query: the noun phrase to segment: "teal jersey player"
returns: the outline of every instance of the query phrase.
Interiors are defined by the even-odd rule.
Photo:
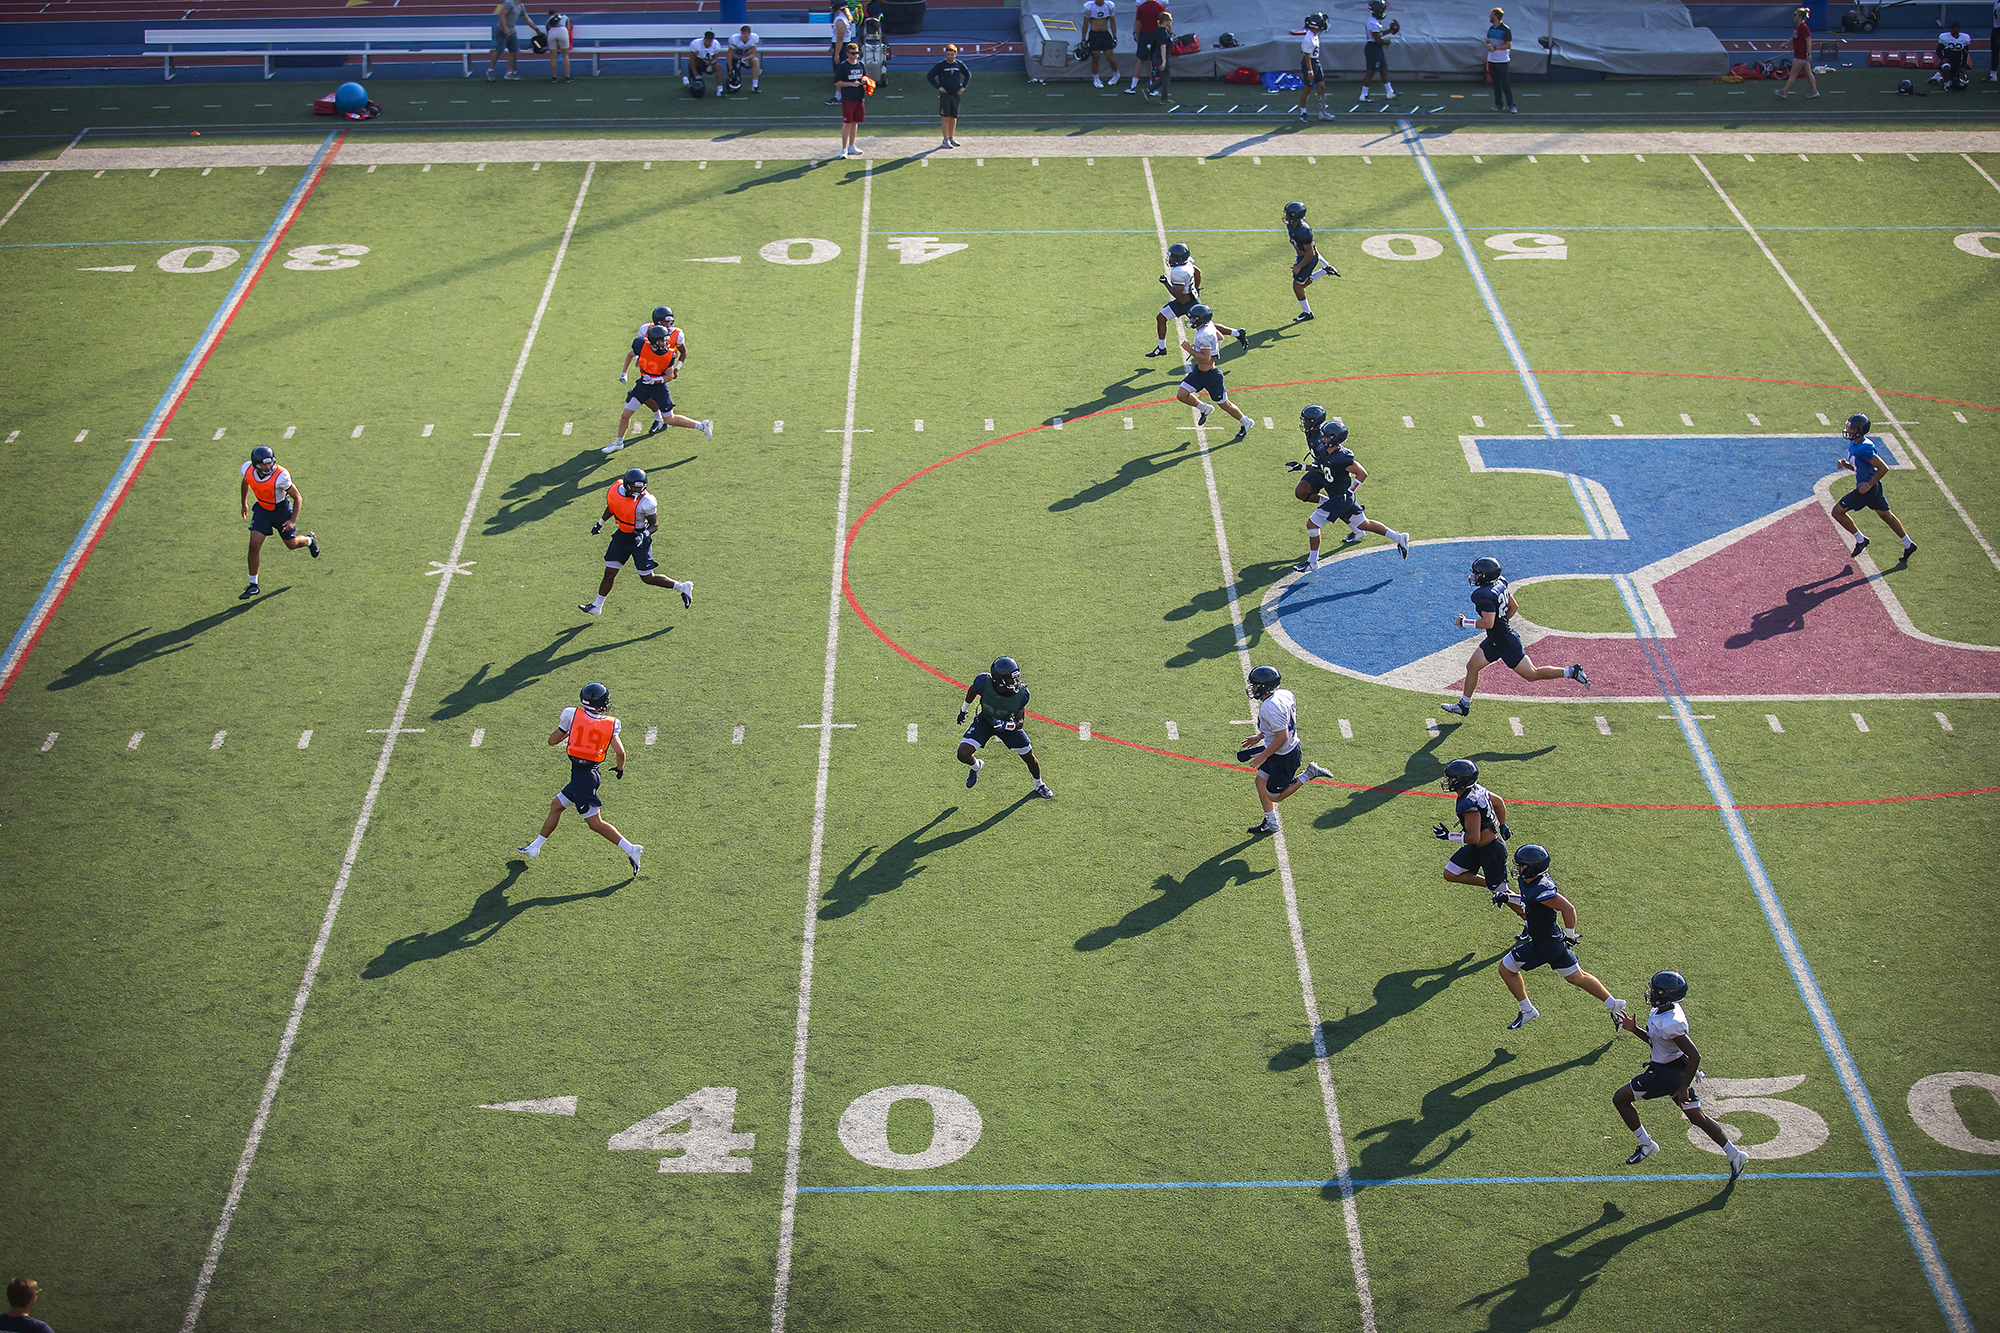
[[[1040,766],[1024,724],[1030,693],[1021,678],[1019,666],[1011,657],[996,658],[989,672],[978,674],[966,690],[957,719],[963,725],[976,699],[979,711],[961,739],[956,758],[970,769],[965,783],[968,788],[974,787],[985,762],[976,753],[990,740],[997,738],[1024,761],[1034,782],[1032,795],[1046,799],[1054,795],[1042,778]]]

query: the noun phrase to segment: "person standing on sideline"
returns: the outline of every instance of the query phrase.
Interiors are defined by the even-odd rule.
[[[1287,467],[1305,472],[1294,491],[1297,499],[1314,504],[1323,491],[1327,498],[1317,506],[1307,522],[1309,548],[1305,560],[1294,567],[1297,572],[1312,572],[1318,569],[1322,529],[1334,521],[1344,521],[1351,531],[1343,546],[1358,542],[1365,531],[1392,539],[1406,561],[1408,557],[1410,533],[1396,531],[1375,520],[1368,519],[1358,499],[1358,488],[1367,478],[1367,473],[1346,445],[1348,430],[1339,419],[1329,419],[1323,407],[1311,404],[1302,410],[1300,418],[1311,462],[1292,461]]]
[[[1325,32],[1331,23],[1323,12],[1306,15],[1303,26],[1305,30],[1301,42],[1301,82],[1299,106],[1299,118],[1301,122],[1307,121],[1309,99],[1316,92],[1320,100],[1320,120],[1332,120],[1336,118],[1327,103],[1324,75],[1320,57],[1321,34]]]
[[[994,660],[988,672],[978,674],[967,688],[956,719],[963,725],[976,699],[980,710],[963,736],[957,751],[957,760],[969,768],[965,786],[973,788],[985,763],[976,754],[990,739],[997,738],[1025,762],[1034,784],[1031,795],[1048,800],[1055,795],[1042,778],[1041,769],[1024,725],[1030,693],[1022,681],[1017,661],[1007,655]]]
[[[522,0],[500,0],[494,8],[493,47],[489,55],[489,65],[486,75],[488,81],[493,81],[498,57],[503,49],[507,55],[507,67],[506,79],[515,80],[519,77],[516,66],[519,47],[518,26],[524,22],[538,35],[546,37],[541,28],[535,24]]]
[[[1616,1030],[1628,1006],[1578,963],[1572,950],[1580,938],[1575,907],[1558,889],[1548,870],[1551,854],[1538,844],[1527,844],[1515,854],[1519,891],[1510,893],[1504,882],[1492,888],[1493,905],[1509,907],[1525,923],[1514,947],[1498,960],[1503,982],[1518,1003],[1518,1013],[1507,1029],[1517,1030],[1540,1016],[1527,994],[1524,972],[1546,965],[1569,982],[1605,1004]]]
[[[842,112],[842,142],[839,158],[862,156],[856,144],[859,125],[865,121],[866,73],[859,60],[859,45],[850,41],[843,49],[842,62],[837,68],[835,88]]]
[[[746,67],[750,70],[752,94],[760,94],[761,61],[760,38],[746,22],[728,41],[729,74],[727,84],[731,90],[740,87],[742,70]]]
[[[1283,215],[1289,238],[1295,249],[1295,262],[1291,270],[1292,287],[1301,312],[1293,318],[1293,323],[1309,321],[1314,318],[1307,296],[1307,288],[1322,275],[1340,277],[1339,271],[1321,257],[1317,250],[1312,228],[1304,221],[1308,206],[1299,200],[1284,204]]]
[[[1369,0],[1369,14],[1364,23],[1364,71],[1359,97],[1361,103],[1369,102],[1369,85],[1377,71],[1381,75],[1385,100],[1392,100],[1395,95],[1387,67],[1386,50],[1392,37],[1400,32],[1399,20],[1385,20],[1388,9],[1387,0]]]
[[[604,521],[615,521],[615,530],[604,556],[605,569],[595,601],[579,605],[579,609],[592,616],[600,615],[618,574],[628,561],[637,564],[642,582],[679,592],[685,608],[692,605],[692,581],[678,581],[658,572],[651,548],[652,538],[658,527],[657,500],[649,491],[646,473],[640,468],[631,468],[607,490],[604,512],[590,530],[592,536],[600,533]]]
[[[1918,549],[1904,527],[1889,507],[1882,483],[1888,469],[1874,441],[1867,437],[1871,424],[1868,416],[1856,413],[1846,421],[1845,435],[1850,444],[1848,456],[1836,461],[1839,469],[1856,473],[1856,487],[1838,500],[1832,512],[1836,522],[1855,542],[1850,555],[1859,556],[1870,543],[1868,536],[1859,533],[1852,514],[1863,507],[1874,508],[1903,544],[1903,561]]]
[[[635,413],[643,406],[653,410],[656,424],[650,434],[670,426],[701,430],[706,438],[713,440],[713,421],[708,419],[696,420],[675,411],[668,382],[677,376],[684,345],[675,341],[679,331],[673,327],[672,314],[665,306],[656,309],[656,321],[633,340],[632,353],[638,359],[640,378],[626,398],[619,427],[612,443],[601,450],[606,455],[614,454],[626,447],[625,434]]]
[[[1435,823],[1432,830],[1434,838],[1461,844],[1448,859],[1444,869],[1445,881],[1490,889],[1505,889],[1508,879],[1506,806],[1503,798],[1478,783],[1479,768],[1474,760],[1461,758],[1448,762],[1442,784],[1445,790],[1455,796],[1455,815],[1461,828],[1455,833],[1442,823]]]
[[[546,42],[551,73],[550,82],[558,81],[558,63],[560,59],[561,75],[560,81],[571,81],[570,54],[573,45],[571,24],[567,16],[551,10],[546,18]]]
[[[1085,19],[1085,45],[1089,52],[1093,87],[1116,86],[1118,77],[1115,55],[1116,35],[1115,0],[1085,0],[1083,7]],[[1098,72],[1098,62],[1101,54],[1109,68],[1108,75],[1100,79]]]
[[[842,78],[841,70],[846,57],[846,49],[854,32],[851,12],[841,0],[834,0],[831,10],[832,42],[830,52],[833,75],[836,80]],[[835,95],[828,98],[825,104],[834,105],[842,99],[837,87]]]
[[[1517,632],[1510,629],[1510,617],[1519,612],[1517,603],[1508,589],[1498,559],[1481,556],[1472,562],[1469,581],[1473,584],[1472,601],[1478,617],[1456,616],[1457,628],[1482,628],[1486,636],[1468,659],[1463,690],[1458,700],[1441,705],[1444,711],[1469,718],[1471,698],[1476,689],[1479,674],[1486,666],[1503,661],[1527,682],[1567,677],[1590,689],[1591,683],[1581,664],[1573,664],[1567,668],[1537,667],[1527,654]]]
[[[1669,1096],[1688,1119],[1722,1149],[1730,1168],[1730,1180],[1738,1178],[1747,1163],[1748,1153],[1730,1142],[1722,1127],[1704,1113],[1691,1088],[1702,1058],[1688,1036],[1688,1023],[1680,1001],[1687,995],[1688,983],[1681,973],[1669,970],[1656,973],[1649,982],[1646,999],[1650,1010],[1643,1030],[1628,1013],[1613,1017],[1618,1029],[1645,1037],[1650,1043],[1650,1057],[1644,1070],[1614,1094],[1613,1104],[1637,1141],[1637,1148],[1626,1160],[1626,1165],[1637,1165],[1661,1149],[1640,1122],[1634,1101]]]
[[[572,770],[569,781],[551,802],[549,813],[537,838],[517,849],[522,855],[535,859],[556,830],[565,809],[575,809],[591,829],[626,853],[635,877],[639,872],[643,845],[629,842],[617,829],[602,818],[600,766],[608,750],[617,757],[613,775],[622,780],[626,758],[618,719],[609,715],[610,698],[607,686],[593,681],[580,691],[580,707],[564,708],[546,743],[551,746],[566,742]]]
[[[242,470],[239,490],[240,516],[251,519],[247,558],[249,582],[238,600],[249,600],[259,595],[260,552],[266,537],[275,533],[288,550],[307,549],[314,560],[322,554],[314,533],[309,531],[303,538],[296,536],[296,523],[302,514],[303,498],[287,470],[278,465],[271,447],[256,445]],[[255,502],[254,515],[250,504],[253,495]]]
[[[959,49],[955,44],[946,46],[944,59],[933,66],[926,75],[927,80],[939,93],[939,110],[942,148],[958,148],[955,133],[962,93],[970,84],[970,71],[959,59]]]
[[[1504,22],[1504,10],[1495,6],[1490,12],[1489,20],[1490,24],[1485,41],[1487,56],[1487,74],[1492,87],[1495,112],[1519,113],[1511,89],[1510,75],[1512,38],[1511,30]]]
[[[1247,345],[1247,330],[1227,328],[1213,323],[1213,313],[1207,305],[1197,303],[1188,312],[1190,339],[1181,340],[1181,347],[1193,361],[1177,391],[1177,399],[1198,411],[1197,429],[1201,428],[1217,406],[1239,421],[1239,430],[1229,443],[1241,442],[1249,431],[1251,418],[1228,398],[1223,376],[1218,364],[1221,335],[1233,336],[1242,345]],[[1206,407],[1199,403],[1197,393],[1208,392],[1211,402]]]
[[[2000,81],[2000,0],[1994,0],[1993,13],[1989,35],[1989,70],[1985,81],[1990,83]]]
[[[1160,65],[1162,36],[1160,18],[1167,10],[1161,0],[1142,0],[1135,10],[1135,39],[1137,51],[1130,84],[1124,91],[1129,94],[1140,90],[1141,66],[1147,70],[1148,79]],[[1996,0],[1996,7],[2000,9],[2000,0]]]
[[[1259,838],[1279,831],[1275,806],[1299,791],[1310,779],[1333,776],[1331,771],[1311,763],[1301,778],[1302,741],[1297,724],[1295,695],[1290,690],[1281,688],[1281,673],[1267,664],[1254,667],[1247,676],[1246,692],[1255,709],[1255,726],[1259,729],[1242,740],[1237,761],[1255,766],[1254,787],[1263,812],[1263,819],[1246,830]]]
[[[1795,10],[1795,26],[1791,41],[1791,66],[1786,85],[1776,93],[1781,98],[1789,95],[1793,86],[1803,72],[1811,89],[1808,98],[1816,98],[1820,96],[1811,62],[1811,30],[1809,20],[1809,11],[1803,6]]]

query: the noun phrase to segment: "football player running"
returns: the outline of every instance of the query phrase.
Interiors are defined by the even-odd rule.
[[[1303,22],[1304,32],[1301,44],[1301,82],[1299,106],[1299,121],[1304,122],[1309,119],[1307,110],[1310,97],[1316,92],[1320,100],[1320,119],[1330,121],[1336,118],[1327,101],[1324,75],[1320,57],[1321,35],[1330,27],[1330,20],[1324,12],[1306,15]]]
[[[1305,221],[1308,206],[1299,200],[1284,204],[1283,215],[1289,239],[1295,248],[1295,261],[1291,269],[1292,288],[1301,312],[1294,316],[1293,323],[1309,321],[1314,318],[1307,296],[1307,288],[1321,276],[1341,276],[1339,271],[1321,257],[1317,249],[1312,229]]]
[[[1445,863],[1444,880],[1486,889],[1505,890],[1508,880],[1507,840],[1511,835],[1506,822],[1506,801],[1478,782],[1479,769],[1475,761],[1461,758],[1448,762],[1441,785],[1456,797],[1455,814],[1461,829],[1452,832],[1442,823],[1434,823],[1432,831],[1435,838],[1460,844]]]
[[[639,381],[626,398],[620,424],[613,441],[601,451],[609,456],[627,447],[626,434],[634,413],[642,406],[652,408],[656,422],[649,435],[671,426],[700,430],[706,438],[713,439],[713,421],[692,419],[675,411],[668,383],[677,376],[686,358],[685,338],[674,325],[672,311],[664,306],[655,309],[655,323],[644,326],[634,339],[626,363],[628,370],[634,357],[639,363]],[[626,382],[627,372],[621,369],[620,382]]]
[[[976,752],[996,736],[1025,762],[1033,781],[1032,797],[1053,798],[1054,794],[1045,782],[1024,725],[1030,693],[1022,681],[1017,661],[1004,655],[993,662],[989,671],[977,674],[967,689],[956,719],[963,725],[976,700],[979,712],[964,734],[956,755],[959,762],[969,767],[966,788],[973,788],[985,764]]]
[[[1189,247],[1183,243],[1175,242],[1167,248],[1167,271],[1158,279],[1169,292],[1171,300],[1156,313],[1157,346],[1145,355],[1150,358],[1169,354],[1167,339],[1171,321],[1187,317],[1199,302],[1203,271],[1193,262]],[[1248,348],[1247,330],[1239,329],[1234,332],[1240,347]]]
[[[1247,331],[1214,324],[1211,308],[1197,302],[1188,312],[1189,338],[1181,340],[1181,347],[1193,361],[1177,391],[1177,399],[1197,410],[1197,429],[1202,427],[1218,405],[1239,422],[1239,429],[1231,443],[1245,439],[1250,427],[1250,417],[1228,399],[1222,372],[1219,367],[1220,337],[1224,335],[1235,337],[1240,345],[1247,346]],[[1208,406],[1201,405],[1196,394],[1207,391],[1211,400]]]
[[[607,686],[593,681],[580,691],[580,707],[565,708],[546,742],[550,747],[566,742],[571,765],[571,779],[553,800],[539,835],[516,850],[535,859],[556,830],[565,809],[575,809],[590,828],[625,852],[635,877],[639,872],[643,845],[630,842],[602,817],[600,764],[608,751],[616,754],[615,776],[622,780],[626,758],[618,719],[609,715],[610,698]]]
[[[1310,779],[1332,776],[1332,772],[1314,763],[1307,766],[1301,777],[1302,742],[1297,722],[1294,692],[1281,687],[1281,672],[1267,664],[1254,667],[1247,676],[1246,693],[1255,707],[1257,731],[1243,739],[1237,760],[1255,766],[1254,787],[1264,813],[1261,821],[1246,830],[1256,838],[1279,832],[1276,805],[1302,789]]]
[[[1871,542],[1867,536],[1859,533],[1852,515],[1862,508],[1873,508],[1903,544],[1903,561],[1915,553],[1916,545],[1901,522],[1890,509],[1881,483],[1888,469],[1874,441],[1867,438],[1871,423],[1868,416],[1856,413],[1847,420],[1844,433],[1849,443],[1848,457],[1837,460],[1838,468],[1856,473],[1856,487],[1837,501],[1832,512],[1836,522],[1855,543],[1850,554],[1858,557]]]
[[[1573,950],[1580,938],[1575,907],[1560,891],[1548,871],[1552,855],[1539,844],[1527,844],[1517,851],[1518,892],[1509,892],[1503,882],[1492,890],[1493,905],[1509,907],[1525,923],[1514,947],[1499,959],[1502,980],[1518,1003],[1518,1013],[1507,1029],[1516,1030],[1540,1016],[1527,994],[1524,972],[1546,964],[1563,978],[1605,1004],[1616,1030],[1627,1006],[1577,962]]]
[[[632,467],[607,490],[604,513],[589,531],[594,535],[600,532],[605,521],[615,520],[615,531],[604,555],[605,570],[597,596],[592,603],[579,604],[579,609],[592,616],[600,615],[618,574],[628,561],[637,564],[642,582],[679,592],[685,608],[692,605],[692,581],[676,581],[659,571],[652,553],[651,540],[658,527],[657,500],[650,492],[645,471]]]
[[[1661,1149],[1641,1123],[1634,1101],[1669,1096],[1687,1119],[1721,1148],[1729,1163],[1732,1182],[1740,1175],[1748,1161],[1748,1153],[1729,1141],[1722,1127],[1704,1113],[1691,1087],[1700,1065],[1700,1053],[1688,1037],[1688,1023],[1680,1001],[1687,995],[1688,982],[1680,972],[1668,970],[1655,973],[1648,986],[1647,1001],[1650,1010],[1643,1030],[1628,1013],[1613,1019],[1621,1030],[1645,1037],[1651,1043],[1650,1057],[1644,1070],[1614,1094],[1613,1103],[1627,1127],[1634,1132],[1638,1147],[1626,1160],[1626,1165],[1637,1165]]]
[[[275,533],[289,550],[306,548],[315,560],[322,554],[312,531],[302,538],[296,535],[296,524],[302,511],[303,497],[286,469],[280,467],[270,446],[255,446],[241,473],[239,491],[241,517],[251,519],[248,547],[248,584],[237,600],[249,600],[259,595],[260,552],[266,537]],[[253,492],[256,503],[253,517],[251,503]]]
[[[1507,586],[1499,560],[1483,556],[1473,560],[1469,576],[1476,617],[1456,616],[1457,628],[1481,628],[1486,635],[1468,659],[1463,691],[1458,699],[1442,705],[1444,711],[1469,718],[1471,700],[1481,671],[1495,662],[1503,662],[1525,681],[1570,678],[1590,690],[1591,683],[1582,666],[1575,663],[1566,668],[1538,667],[1527,654],[1517,632],[1510,627],[1510,617],[1518,613],[1518,605]]]
[[[1318,569],[1322,529],[1335,520],[1346,522],[1350,530],[1343,547],[1360,541],[1363,531],[1385,536],[1395,543],[1404,559],[1408,558],[1410,533],[1394,531],[1379,521],[1368,519],[1358,499],[1358,488],[1369,475],[1346,445],[1348,430],[1338,418],[1329,418],[1323,406],[1310,405],[1301,410],[1300,419],[1311,461],[1291,461],[1287,467],[1305,473],[1294,490],[1298,500],[1318,505],[1307,521],[1310,550],[1294,570],[1308,573]],[[1327,499],[1318,501],[1323,491]]]

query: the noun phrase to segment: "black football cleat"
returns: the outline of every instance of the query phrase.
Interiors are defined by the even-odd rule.
[[[314,533],[310,532],[307,535],[307,546],[310,556],[314,559],[318,559],[322,553]]]
[[[1311,321],[1315,318],[1314,313],[1309,312],[1302,312],[1294,316],[1292,322],[1295,323]]]
[[[1148,358],[1158,357],[1169,355],[1169,348],[1157,346],[1144,354]]]
[[[248,585],[244,591],[239,596],[238,601],[247,601],[259,595],[260,590],[258,584],[253,582]]]
[[[1870,539],[1865,535],[1859,535],[1857,541],[1853,547],[1850,555],[1857,557],[1870,545]]]

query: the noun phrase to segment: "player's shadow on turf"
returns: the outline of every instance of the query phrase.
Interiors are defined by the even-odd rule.
[[[815,169],[814,165],[801,163],[792,167],[772,172],[754,179],[746,180],[728,188],[723,193],[732,195],[746,192],[761,186],[783,184],[801,179]]]
[[[1051,512],[1064,512],[1107,498],[1130,486],[1200,456],[1191,450],[1192,441],[1184,441],[1171,449],[1163,449],[1127,460],[1113,477],[1094,483],[1071,496],[1063,498],[1047,506]]]
[[[1275,868],[1255,871],[1237,855],[1256,840],[1246,839],[1208,859],[1178,881],[1170,875],[1160,875],[1152,885],[1157,897],[1127,912],[1119,922],[1092,930],[1075,942],[1076,951],[1098,951],[1120,940],[1135,938],[1172,921],[1198,903],[1233,884],[1247,884],[1275,873]]]
[[[611,460],[599,450],[588,449],[543,471],[520,478],[503,492],[503,504],[486,522],[485,536],[500,535],[553,515],[576,500],[600,496],[610,483],[602,478],[593,479],[590,474]],[[650,475],[673,469],[695,460],[699,455],[647,469]],[[619,463],[631,466],[620,458]]]
[[[521,914],[539,908],[555,907],[585,899],[607,898],[638,877],[633,874],[601,890],[509,901],[508,892],[527,868],[527,862],[517,859],[510,861],[504,879],[480,895],[463,919],[433,932],[422,932],[393,941],[362,969],[363,979],[382,979],[414,963],[437,960],[453,952],[483,944]]]
[[[1784,604],[1756,612],[1751,617],[1748,629],[1727,638],[1723,645],[1728,649],[1739,649],[1783,635],[1803,631],[1807,614],[1833,598],[1849,591],[1865,587],[1867,580],[1856,575],[1851,565],[1836,574],[1788,589]],[[1843,579],[1849,580],[1832,587],[1825,586]]]
[[[1287,614],[1318,606],[1325,605],[1354,597],[1370,595],[1392,584],[1394,578],[1385,578],[1376,584],[1340,591],[1317,597],[1295,599],[1286,598],[1283,604],[1283,611]]]
[[[1484,1106],[1531,1085],[1595,1063],[1612,1048],[1609,1039],[1595,1049],[1571,1059],[1471,1087],[1489,1075],[1520,1058],[1504,1048],[1497,1048],[1492,1059],[1482,1066],[1424,1093],[1417,1115],[1357,1132],[1355,1138],[1360,1147],[1354,1173],[1357,1178],[1372,1180],[1394,1179],[1420,1174],[1436,1167],[1471,1140],[1471,1130],[1455,1131]],[[1448,1139],[1431,1157],[1423,1156],[1432,1145]]]
[[[1150,375],[1149,369],[1141,367],[1128,375],[1105,385],[1099,396],[1091,401],[1076,403],[1055,414],[1067,422],[1089,417],[1113,409],[1131,401],[1157,392],[1157,386],[1141,386],[1136,382]]]
[[[179,628],[127,642],[136,636],[147,634],[147,629],[135,631],[94,650],[77,662],[63,669],[63,673],[46,685],[48,690],[63,690],[155,661],[190,646],[194,638],[264,604],[289,591],[287,587],[272,590],[253,600],[241,602]]]
[[[820,920],[831,920],[851,914],[867,904],[872,898],[895,890],[924,871],[923,857],[948,849],[988,831],[1032,799],[1032,794],[1024,796],[973,826],[928,839],[923,835],[959,811],[952,806],[880,853],[874,845],[863,850],[835,878],[832,886],[825,892],[818,916]],[[874,861],[863,870],[862,865],[873,855]]]
[[[497,674],[491,674],[493,663],[483,664],[465,684],[444,697],[439,708],[431,715],[433,720],[446,720],[460,716],[479,706],[497,701],[538,682],[549,674],[598,654],[650,641],[670,632],[674,626],[666,626],[647,634],[617,642],[598,645],[572,653],[559,652],[592,626],[583,623],[562,631],[546,646],[520,659]]]
[[[1460,723],[1440,728],[1440,734],[1408,756],[1404,772],[1400,777],[1349,794],[1344,804],[1328,808],[1314,819],[1314,828],[1334,829],[1374,811],[1397,797],[1415,793],[1447,795],[1438,788],[1444,773],[1444,763],[1437,758],[1437,751],[1454,737]],[[1549,745],[1531,751],[1504,753],[1488,751],[1457,755],[1453,758],[1468,758],[1482,765],[1504,761],[1523,761],[1543,757],[1556,747]],[[1419,816],[1439,823],[1426,811]],[[1451,823],[1449,812],[1445,812],[1443,822]]]
[[[1214,627],[1188,642],[1186,650],[1167,659],[1164,665],[1170,668],[1193,666],[1202,662],[1232,656],[1237,650],[1234,624],[1224,623]],[[1280,560],[1263,562],[1242,568],[1238,574],[1237,590],[1239,606],[1255,607],[1260,592],[1290,570],[1292,562]],[[1162,618],[1170,622],[1183,620],[1204,612],[1226,610],[1229,602],[1228,590],[1219,587],[1193,595],[1187,603],[1166,613]],[[1255,647],[1262,639],[1262,619],[1253,613],[1245,615],[1243,629],[1247,646]]]
[[[1350,1010],[1340,1019],[1323,1019],[1319,1030],[1328,1055],[1338,1054],[1361,1038],[1414,1011],[1461,978],[1482,971],[1497,961],[1501,954],[1476,962],[1470,951],[1452,963],[1391,973],[1381,978],[1374,987],[1374,1004],[1358,1013]],[[1290,1072],[1317,1058],[1313,1042],[1309,1040],[1286,1047],[1270,1058],[1267,1068],[1273,1072]]]
[[[1705,1213],[1725,1208],[1735,1185],[1734,1180],[1707,1200],[1633,1228],[1604,1235],[1573,1253],[1562,1252],[1568,1247],[1625,1219],[1625,1214],[1614,1202],[1604,1201],[1597,1219],[1528,1252],[1525,1275],[1460,1303],[1461,1311],[1495,1302],[1488,1312],[1488,1330],[1530,1330],[1566,1321],[1586,1289],[1594,1285],[1608,1264],[1631,1244]]]

